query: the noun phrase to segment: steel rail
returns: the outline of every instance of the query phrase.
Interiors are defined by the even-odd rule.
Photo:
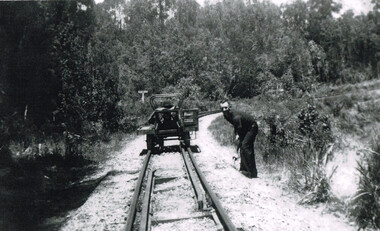
[[[181,147],[180,147],[182,155],[185,165],[188,175],[190,181],[193,187],[196,197],[197,205],[199,210],[201,210],[205,205],[206,207],[205,199],[206,199],[204,194],[199,185],[198,182],[195,182],[196,177],[194,172],[191,168],[191,162],[186,154],[184,149]]]
[[[154,170],[151,170],[148,175],[147,185],[146,188],[143,201],[140,225],[140,227],[139,231],[149,231],[150,229],[151,220],[150,217],[150,206],[151,198],[153,190],[154,180]]]
[[[130,205],[129,213],[128,214],[126,227],[124,230],[128,231],[132,231],[134,221],[136,213],[136,209],[139,195],[140,195],[143,179],[144,179],[147,168],[151,155],[151,150],[148,150],[148,151],[144,160],[142,169],[141,170],[138,179],[132,199],[132,201]]]
[[[141,191],[142,185],[152,152],[149,149],[144,160],[142,168],[140,172],[132,199],[130,205],[129,213],[128,213],[126,226],[124,230],[128,231],[132,231],[135,219],[137,207],[138,200]],[[189,154],[190,159],[193,163],[194,168],[199,178],[201,183],[205,189],[205,190],[210,196],[213,203],[216,208],[217,214],[219,218],[222,222],[223,227],[227,230],[237,230],[230,221],[220,204],[217,200],[216,196],[211,190],[195,163],[191,150],[187,147]],[[195,186],[198,185],[191,179],[194,189],[198,191],[197,196],[198,194],[198,206],[200,202],[199,199],[200,197],[204,204],[205,199],[205,195],[202,193],[200,193],[199,187]],[[202,112],[198,116],[198,118],[209,115],[221,112],[218,110],[214,111],[208,111]],[[148,211],[144,211],[143,216],[144,221],[140,222],[145,223],[149,218],[149,204],[148,206]],[[148,230],[150,226],[150,221],[145,226],[145,230]],[[191,173],[190,166],[185,165]],[[145,225],[140,224],[140,230]],[[183,155],[186,163],[185,155]],[[147,214],[146,218],[144,214]],[[194,178],[192,177],[189,175],[190,178]],[[226,216],[227,220],[224,218]],[[151,180],[150,178],[147,180]],[[196,187],[199,189],[195,189]],[[152,190],[151,188],[148,190]],[[150,198],[147,199],[150,200]]]
[[[197,174],[204,189],[209,196],[215,208],[215,210],[221,223],[223,227],[226,231],[237,231],[236,227],[233,224],[223,208],[216,195],[212,190],[210,186],[207,182],[204,176],[198,167],[192,152],[190,148],[188,146],[187,149],[190,158],[193,164],[195,170]]]
[[[209,115],[214,114],[221,112],[223,111],[220,110],[214,110],[210,111],[205,111],[199,112],[198,117],[199,118]]]

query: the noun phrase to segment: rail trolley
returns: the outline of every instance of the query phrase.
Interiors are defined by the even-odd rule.
[[[191,138],[190,133],[198,131],[199,127],[198,117],[199,109],[186,109],[182,108],[182,100],[179,94],[155,94],[150,97],[150,104],[154,111],[151,114],[148,121],[148,125],[143,126],[138,129],[138,134],[146,134],[147,149],[152,150],[157,144],[161,150],[164,146],[164,140],[179,140],[185,144],[185,146],[189,147]]]

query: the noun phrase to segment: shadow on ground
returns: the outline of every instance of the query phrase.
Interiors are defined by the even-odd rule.
[[[84,176],[90,174],[96,169],[96,164],[81,157],[75,157],[74,159],[68,160],[59,155],[47,155],[31,159],[22,159],[7,167],[0,167],[0,208],[0,230],[10,230],[14,231],[23,230],[57,230],[63,221],[67,212],[82,205],[97,186],[108,174],[97,179],[86,181],[82,181]],[[55,222],[46,223],[45,220],[52,217],[58,217]]]
[[[174,152],[181,152],[180,147],[179,145],[172,145],[168,146],[164,146],[162,150],[157,147],[153,148],[152,153],[153,154],[171,153]],[[190,145],[190,150],[194,153],[199,153],[201,152],[200,148],[196,145],[192,145],[191,147]],[[140,154],[140,156],[142,155],[146,155],[148,151],[147,149],[143,149]]]

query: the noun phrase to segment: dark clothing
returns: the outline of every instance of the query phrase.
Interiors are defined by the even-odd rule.
[[[253,116],[243,112],[235,111],[229,110],[231,111],[224,111],[224,115],[225,119],[231,123],[234,127],[235,133],[239,135],[240,156],[241,156],[240,171],[246,171],[250,173],[252,177],[257,177],[257,171],[255,159],[254,148],[254,143],[256,136],[258,132],[258,126]]]
[[[250,172],[252,177],[257,177],[257,171],[255,159],[254,147],[254,143],[258,130],[257,124],[255,123],[242,139],[241,144],[240,154],[241,158],[240,170]]]
[[[230,122],[234,127],[236,133],[242,138],[245,136],[248,131],[250,131],[252,126],[255,125],[257,128],[257,124],[253,116],[244,112],[230,110],[223,113],[226,120]]]

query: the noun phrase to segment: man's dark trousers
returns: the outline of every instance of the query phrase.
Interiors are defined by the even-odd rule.
[[[252,177],[257,177],[257,171],[255,159],[254,147],[254,143],[256,136],[258,132],[258,128],[255,122],[252,126],[252,128],[248,131],[244,137],[240,137],[244,140],[241,140],[241,146],[240,153],[241,159],[240,170],[242,171],[246,171],[250,173]]]

